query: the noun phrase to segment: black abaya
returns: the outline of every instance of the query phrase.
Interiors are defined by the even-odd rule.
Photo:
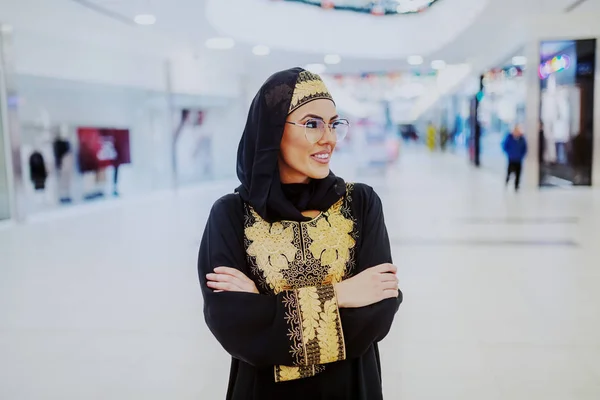
[[[252,211],[236,193],[223,197],[213,206],[201,244],[198,265],[201,284],[205,301],[204,312],[206,321],[211,331],[232,357],[231,373],[227,397],[228,400],[311,399],[382,400],[381,373],[377,343],[387,335],[402,297],[385,300],[367,307],[337,310],[341,324],[339,342],[345,346],[336,356],[337,360],[324,364],[304,363],[310,354],[298,361],[295,352],[298,346],[290,332],[290,316],[288,304],[299,295],[297,282],[274,282],[271,287],[265,278],[265,271],[258,268],[246,251],[252,243],[245,234],[252,225]],[[353,224],[349,233],[355,246],[350,251],[351,257],[344,266],[343,280],[373,266],[392,262],[389,241],[384,221],[381,202],[375,192],[367,185],[357,184],[350,188],[337,210],[324,213],[309,222],[296,223],[283,221],[283,228],[314,225],[321,221],[326,228],[333,229],[328,221],[334,218],[337,211]],[[227,292],[215,293],[207,287],[205,275],[220,265],[237,268],[256,282],[261,294]],[[277,365],[299,366],[305,378],[276,382]],[[316,287],[319,291],[319,306],[327,302],[320,299],[330,285],[326,280]],[[295,248],[294,258],[302,257],[302,245],[295,246],[299,241],[294,233],[291,243]],[[283,233],[270,231],[282,238]],[[272,287],[283,290],[276,294]],[[271,229],[282,227],[271,225]]]

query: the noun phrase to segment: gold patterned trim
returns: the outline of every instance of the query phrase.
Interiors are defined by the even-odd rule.
[[[290,105],[289,112],[287,113],[291,113],[296,109],[309,102],[316,99],[328,99],[333,101],[332,97],[324,83],[318,75],[308,71],[302,71],[299,75],[295,86]]]
[[[280,382],[313,376],[318,372],[314,366],[340,361],[346,358],[343,333],[337,300],[333,285],[301,288],[290,292],[297,300],[291,300],[287,301],[288,312],[295,314],[287,320],[292,322],[292,337],[296,340],[301,339],[301,345],[294,341],[292,347],[303,350],[305,354],[297,354],[296,361],[305,360],[303,364],[291,367],[287,366],[275,366],[275,382]]]

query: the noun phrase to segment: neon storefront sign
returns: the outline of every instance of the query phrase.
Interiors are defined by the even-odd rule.
[[[571,61],[568,55],[563,54],[554,57],[551,59],[541,64],[540,64],[538,72],[541,79],[546,79],[551,75],[558,72],[563,71],[567,69],[571,66]]]

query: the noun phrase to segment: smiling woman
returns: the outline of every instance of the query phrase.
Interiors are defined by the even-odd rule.
[[[338,116],[334,101],[319,76],[299,68],[277,72],[267,80],[253,100],[238,151],[238,176],[241,182],[235,193],[225,195],[213,205],[201,243],[198,260],[198,270],[204,301],[205,319],[211,331],[233,358],[227,400],[299,399],[316,398],[320,399],[371,400],[382,399],[381,370],[377,343],[386,336],[402,299],[383,216],[381,201],[373,189],[365,185],[346,183],[328,169],[337,142],[345,137],[350,124]]]

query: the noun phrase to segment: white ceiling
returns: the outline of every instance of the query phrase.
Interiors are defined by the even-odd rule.
[[[208,0],[207,17],[210,23],[221,31],[239,40],[249,43],[265,43],[275,48],[310,53],[335,53],[346,56],[376,59],[395,59],[413,54],[428,55],[449,43],[462,31],[470,25],[486,7],[490,0],[444,0],[422,13],[410,15],[376,16],[353,12],[329,10],[303,4],[280,1],[260,0]]]
[[[281,68],[322,61],[325,53],[339,53],[344,56],[341,64],[329,67],[330,73],[399,70],[407,70],[406,55],[416,53],[426,56],[426,67],[432,59],[443,59],[452,64],[492,58],[504,59],[522,44],[526,28],[518,23],[533,15],[562,13],[574,0],[442,0],[424,14],[379,17],[327,10],[306,5],[266,0],[0,0],[0,15],[3,22],[11,23],[18,29],[33,31],[68,41],[78,41],[129,52],[166,56],[179,52],[193,52],[203,57],[219,54],[204,48],[205,39],[221,34],[236,37],[235,58],[248,71],[262,70],[271,71]],[[155,26],[143,27],[127,22],[140,13],[153,13],[159,18]],[[273,48],[268,57],[253,57],[251,49],[254,44],[267,44]],[[586,0],[575,12],[600,12],[600,0]],[[86,1],[121,17],[116,19],[77,3]]]

